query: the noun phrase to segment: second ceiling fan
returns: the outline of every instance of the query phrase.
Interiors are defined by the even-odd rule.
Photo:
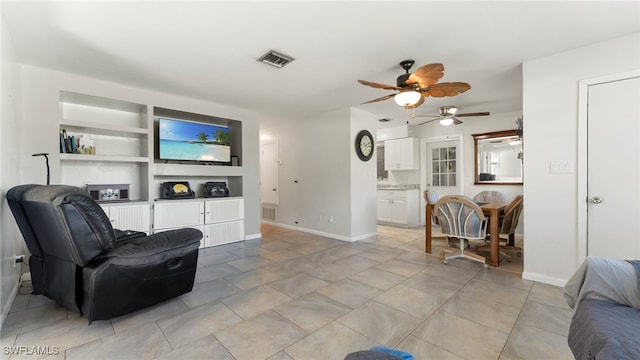
[[[395,86],[383,84],[362,80],[357,80],[361,84],[375,88],[399,91],[396,93],[390,94],[365,102],[364,104],[376,102],[394,98],[397,104],[408,109],[413,109],[424,103],[426,97],[436,97],[455,96],[468,90],[472,87],[468,83],[460,82],[449,82],[437,83],[438,80],[444,76],[444,66],[440,63],[434,63],[425,65],[419,68],[414,73],[408,73],[415,62],[414,60],[405,60],[400,62],[400,66],[405,70],[405,74],[400,75],[397,79]]]
[[[453,124],[455,125],[462,124],[462,121],[457,118],[458,117],[488,116],[491,113],[487,112],[463,113],[458,113],[460,109],[459,107],[448,105],[450,106],[441,106],[438,110],[440,115],[412,115],[411,118],[424,117],[433,117],[434,119],[423,122],[417,125],[421,125],[433,122],[438,121],[443,125],[449,125]]]

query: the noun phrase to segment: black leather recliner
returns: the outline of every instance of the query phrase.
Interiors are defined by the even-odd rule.
[[[62,185],[21,185],[7,191],[7,200],[31,255],[29,262],[34,293],[47,296],[61,305],[85,315],[89,321],[109,319],[155,304],[191,291],[195,276],[200,241],[202,234],[198,229],[187,228],[163,232],[147,236],[143,233],[133,233],[113,229],[110,221],[100,206],[81,188]]]

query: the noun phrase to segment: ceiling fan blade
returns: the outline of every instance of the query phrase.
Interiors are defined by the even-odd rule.
[[[436,121],[440,120],[439,116],[438,118],[426,121],[418,124],[418,125],[422,125],[430,123]]]
[[[427,115],[415,114],[410,116],[412,116],[412,118],[423,117],[427,117],[438,118],[441,116],[437,115]]]
[[[391,94],[383,96],[379,98],[377,98],[363,103],[361,104],[366,104],[386,100],[395,96],[397,94]]]
[[[358,80],[358,82],[364,85],[369,86],[374,88],[378,88],[388,90],[401,90],[402,88],[395,86],[377,83],[363,80]]]
[[[470,113],[456,114],[457,117],[463,117],[480,116],[486,116],[490,115],[490,112],[477,112],[475,113]]]
[[[455,96],[468,90],[472,87],[469,84],[461,82],[447,82],[441,83],[434,84],[428,87],[428,91],[432,97],[436,97]]]
[[[444,73],[444,66],[440,63],[435,63],[431,64],[428,64],[418,68],[415,72],[411,74],[407,80],[407,84],[414,83],[418,83],[421,88],[425,88],[431,85],[436,83],[439,79],[443,77]]]
[[[454,120],[453,124],[456,125],[462,124],[463,122],[455,117],[453,117],[453,122]]]

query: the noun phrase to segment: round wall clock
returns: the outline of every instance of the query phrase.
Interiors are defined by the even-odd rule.
[[[373,137],[369,131],[365,130],[361,130],[356,136],[355,145],[356,152],[358,156],[362,161],[366,161],[370,160],[373,155],[374,151],[374,141]]]

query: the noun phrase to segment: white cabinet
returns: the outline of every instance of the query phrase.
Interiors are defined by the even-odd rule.
[[[419,167],[418,161],[419,151],[419,142],[417,138],[411,137],[407,138],[397,139],[385,141],[384,155],[385,157],[385,170],[417,170]]]
[[[146,204],[101,204],[101,206],[110,220],[113,228],[124,230],[131,230],[144,232],[148,234],[150,231],[150,206]]]
[[[174,201],[163,202],[159,202],[154,205],[154,229],[162,229],[193,226],[197,225],[204,224],[204,202],[202,201],[172,200]]]
[[[377,204],[378,222],[394,225],[400,225],[408,227],[418,226],[419,217],[419,198],[418,190],[378,190],[378,200]]]
[[[204,235],[201,247],[207,247],[240,241],[244,240],[244,198],[218,198],[212,199],[177,200],[158,201],[154,206],[154,232],[158,232],[178,228],[191,227],[201,230]]]

